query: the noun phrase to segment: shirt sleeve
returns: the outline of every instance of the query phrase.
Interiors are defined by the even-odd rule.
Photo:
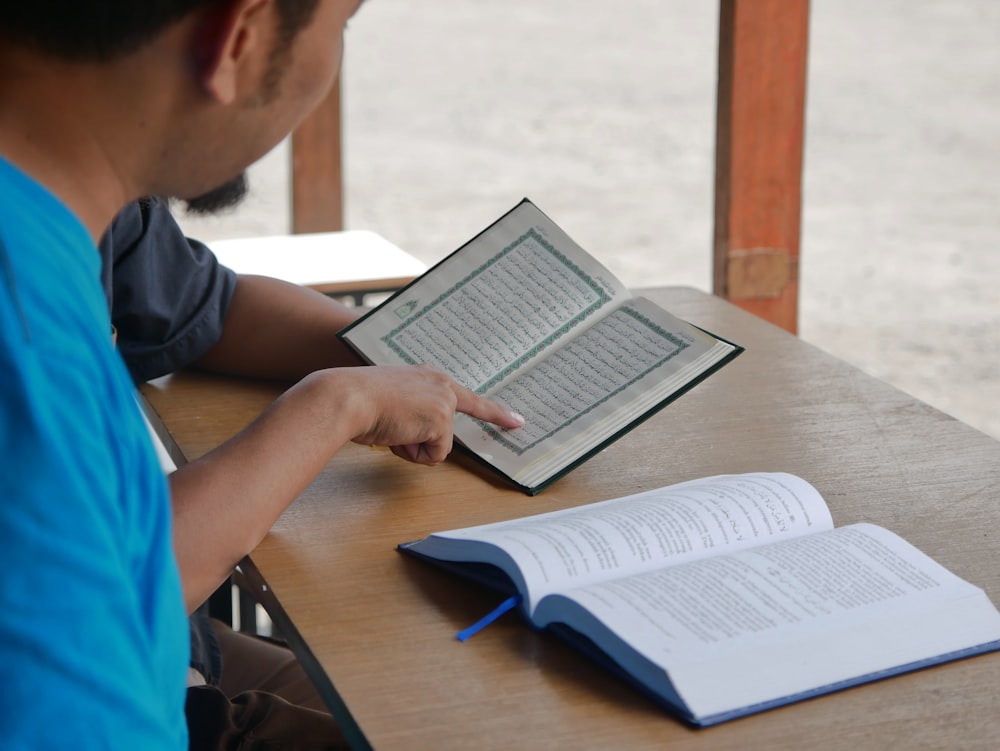
[[[205,244],[185,237],[163,200],[154,198],[131,203],[120,212],[101,241],[102,277],[117,335],[118,348],[134,380],[139,383],[176,370],[196,361],[219,340],[227,310],[236,285],[236,273],[220,265]]]

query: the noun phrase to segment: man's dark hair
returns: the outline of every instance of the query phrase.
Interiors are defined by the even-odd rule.
[[[169,26],[198,8],[223,4],[229,0],[66,0],[4,0],[0,5],[0,39],[33,47],[47,54],[69,60],[100,62],[109,61],[135,50]],[[283,57],[298,31],[310,22],[319,0],[275,0],[280,20],[279,37],[272,55],[278,60]]]

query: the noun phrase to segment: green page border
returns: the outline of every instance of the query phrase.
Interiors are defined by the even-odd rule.
[[[416,313],[409,316],[409,311],[404,311],[408,316],[401,324],[382,337],[381,341],[402,360],[409,364],[419,364],[394,338],[425,314],[439,306],[443,301],[521,245],[530,238],[534,240],[544,249],[570,270],[598,295],[598,299],[523,355],[512,362],[475,389],[476,393],[482,394],[536,357],[542,351],[593,314],[612,299],[605,289],[540,235],[534,228],[529,228],[527,232],[422,308]],[[404,303],[399,308],[404,309],[410,304]]]
[[[619,309],[676,346],[675,350],[657,361],[618,388],[603,397],[531,443],[523,446],[511,442],[506,435],[494,426],[479,420],[476,421],[491,438],[519,456],[567,427],[623,391],[629,388],[646,376],[678,355],[692,345],[675,336],[630,307],[624,306]]]

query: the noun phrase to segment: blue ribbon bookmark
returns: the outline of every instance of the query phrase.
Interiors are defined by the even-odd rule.
[[[458,640],[464,642],[500,617],[520,604],[522,600],[521,595],[514,595],[505,600],[492,611],[472,625],[456,634]]]

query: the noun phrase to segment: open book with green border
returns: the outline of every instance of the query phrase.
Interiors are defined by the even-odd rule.
[[[526,492],[537,493],[733,360],[743,349],[671,314],[648,299],[637,297],[526,198],[481,233],[339,334],[367,363],[383,365],[431,364],[455,378],[459,383],[526,416],[526,426],[508,431],[458,414],[455,420],[456,443]]]

